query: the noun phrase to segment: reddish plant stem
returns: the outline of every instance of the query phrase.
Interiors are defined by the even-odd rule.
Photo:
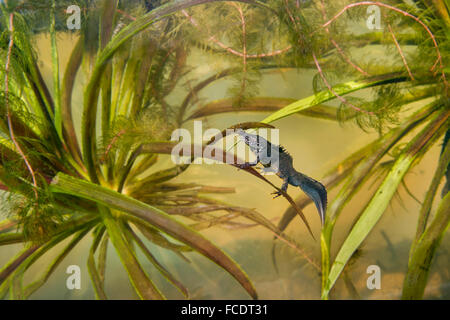
[[[254,58],[256,58],[271,57],[279,55],[284,53],[292,49],[292,45],[290,45],[282,49],[276,50],[268,53],[254,54],[249,55],[245,56],[249,59]]]
[[[288,0],[285,0],[285,7],[287,12],[289,16],[289,18],[292,22],[293,24],[297,29],[298,31],[298,27],[297,23],[294,18],[292,13],[289,8],[289,5]]]
[[[359,72],[365,75],[366,76],[370,76],[369,74],[360,67],[351,61],[348,57],[340,47],[335,41],[334,39],[331,39],[332,44],[333,44],[345,61],[348,63]]]
[[[365,76],[369,76],[369,74],[360,67],[351,61],[349,57],[346,55],[342,49],[334,39],[332,38],[328,27],[325,27],[326,33],[330,36],[330,40],[333,45],[338,51],[342,58],[350,65],[359,72],[365,75]],[[321,0],[320,5],[323,18],[324,21],[327,21],[327,17],[325,7],[323,0]]]
[[[343,103],[349,106],[355,110],[359,112],[362,112],[370,115],[374,115],[374,113],[361,109],[357,107],[352,104],[335,92],[331,86],[326,79],[326,78],[323,73],[322,69],[316,57],[315,53],[312,54],[312,55],[317,69],[323,81],[327,87],[330,92],[334,95]]]
[[[386,8],[393,11],[397,12],[414,20],[422,26],[426,31],[429,35],[433,42],[437,55],[437,59],[430,70],[433,71],[438,63],[441,71],[441,76],[443,80],[445,87],[446,93],[448,89],[448,85],[444,71],[443,72],[444,67],[441,54],[435,37],[431,31],[424,22],[423,22],[417,17],[405,11],[390,5],[381,2],[375,1],[363,1],[361,2],[354,3],[347,5],[332,18],[320,27],[325,28],[338,18],[349,9],[355,7],[360,6],[364,6],[375,5]]]
[[[247,62],[247,48],[246,37],[247,39],[246,32],[246,26],[245,17],[242,9],[240,5],[235,3],[231,3],[231,5],[235,7],[238,11],[239,12],[242,26],[242,31],[243,51],[243,77],[241,87],[240,97],[244,94],[246,87]]]
[[[208,40],[213,42],[219,46],[223,49],[234,55],[241,56],[243,54],[227,46],[218,40],[216,38],[213,34]],[[200,27],[196,20],[191,16],[189,15],[187,11],[183,9],[182,12],[187,19],[189,20],[192,25],[198,29],[200,29]]]
[[[271,231],[275,237],[282,241],[290,247],[302,255],[316,270],[320,271],[321,269],[316,262],[309,257],[305,252],[303,249],[296,245],[285,239],[281,236],[275,232],[269,229],[270,233]]]
[[[409,67],[405,57],[401,48],[399,44],[391,26],[389,22],[388,24],[388,28],[390,33],[401,57],[404,65],[407,70],[408,73],[410,78],[414,81],[414,78]]]
[[[9,101],[9,77],[12,49],[14,45],[14,15],[12,12],[9,17],[9,29],[10,35],[7,56],[5,68],[5,103],[7,114],[7,118],[9,133],[12,141],[21,157],[22,157],[32,177],[33,184],[34,186],[33,191],[37,201],[38,199],[38,187],[36,178],[35,173],[25,154],[21,148],[15,137],[13,126],[11,118],[10,108]]]
[[[321,270],[317,263],[313,260],[299,247],[291,243],[274,232],[272,230],[272,232],[278,239],[282,241],[290,247],[295,250],[303,256],[305,260],[306,260],[318,271],[320,271]]]
[[[108,145],[100,161],[103,162],[107,159],[106,158],[114,145],[120,137],[126,133],[126,131],[127,130],[123,129],[116,134]]]
[[[123,11],[119,9],[116,9],[116,11],[120,14],[133,21],[137,20],[136,19],[136,18]]]
[[[291,44],[285,48],[273,51],[268,53],[254,54],[245,54],[246,59],[252,59],[277,56],[284,53],[292,49],[292,48]],[[218,40],[217,39],[213,34],[212,36],[210,36],[208,40],[211,41],[217,45],[231,54],[241,57],[244,57],[244,53],[238,51],[225,45],[225,44]],[[183,9],[182,12],[185,16],[190,22],[193,25],[198,29],[200,29],[200,27],[196,20],[191,16],[187,13],[187,11]]]

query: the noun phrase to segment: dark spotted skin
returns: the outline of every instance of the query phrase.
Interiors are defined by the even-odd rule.
[[[257,135],[246,133],[243,129],[238,129],[237,132],[241,140],[245,142],[256,156],[256,160],[252,163],[248,162],[238,166],[241,168],[246,168],[257,165],[260,162],[263,166],[262,172],[273,172],[284,181],[281,190],[286,192],[289,185],[300,187],[314,202],[319,213],[322,224],[324,224],[327,205],[327,192],[325,187],[319,182],[299,172],[294,169],[292,156],[281,146],[273,145],[265,139]],[[275,192],[276,197],[280,196],[281,192]]]
[[[147,12],[148,12],[161,5],[161,1],[159,0],[145,0],[145,7]]]

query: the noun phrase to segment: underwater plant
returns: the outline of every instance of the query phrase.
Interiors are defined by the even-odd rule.
[[[252,18],[242,18],[241,42],[228,46],[209,36],[202,38],[210,40],[204,46],[220,47],[225,53],[242,61],[241,88],[253,85],[249,80],[261,76],[261,65],[278,64],[280,69],[298,69],[315,71],[312,83],[316,94],[299,100],[271,97],[258,97],[256,90],[238,91],[238,100],[228,98],[211,102],[196,110],[191,119],[217,114],[240,111],[263,112],[277,111],[262,119],[261,123],[267,124],[298,113],[341,122],[352,121],[364,131],[374,130],[380,135],[377,140],[350,155],[320,180],[329,189],[338,188],[338,195],[329,201],[325,223],[321,235],[321,256],[322,298],[328,299],[331,289],[383,214],[399,188],[403,186],[410,195],[415,198],[404,181],[406,175],[440,139],[446,133],[434,178],[421,206],[415,239],[411,245],[409,262],[402,295],[404,299],[422,299],[433,257],[449,224],[448,206],[448,146],[450,105],[448,80],[449,40],[449,5],[441,1],[363,1],[359,2],[301,1],[284,1],[267,2],[278,15],[277,23],[268,23],[264,30],[278,30],[275,49],[269,53],[249,53],[249,48],[263,50],[268,45],[250,31]],[[340,246],[335,257],[331,257],[331,246],[339,245],[332,241],[336,222],[346,207],[362,188],[374,180],[382,182],[356,218],[344,242]],[[298,212],[290,207],[277,226],[283,232]],[[447,179],[442,192],[442,200],[434,216],[430,213],[442,179]],[[372,57],[370,50],[381,46],[386,59]],[[301,209],[312,202],[306,194],[296,200]],[[227,30],[215,21],[211,21],[209,30]],[[365,56],[357,55],[360,47],[370,53]],[[384,28],[377,26],[373,19],[382,20]],[[367,26],[363,30],[354,27],[359,22]],[[333,106],[323,104],[332,100],[339,102]],[[308,258],[309,265],[314,266],[312,260]],[[206,17],[202,24],[209,23]]]
[[[421,298],[427,281],[427,273],[435,251],[449,225],[448,186],[434,217],[430,212],[441,181],[448,178],[449,149],[448,145],[449,103],[448,83],[449,37],[449,6],[441,1],[367,1],[357,2],[313,0],[241,1],[183,0],[151,2],[133,1],[7,1],[0,5],[0,72],[2,76],[0,98],[0,188],[5,191],[5,207],[10,217],[0,222],[0,245],[23,243],[25,247],[0,269],[0,297],[27,298],[44,284],[60,263],[83,238],[93,236],[87,263],[97,299],[105,299],[105,273],[108,242],[113,245],[138,296],[144,299],[165,298],[141,264],[136,246],[164,277],[188,297],[188,290],[155,257],[146,245],[147,240],[186,259],[184,253],[193,250],[205,256],[230,273],[253,298],[257,297],[254,287],[237,263],[197,231],[204,228],[223,225],[233,226],[233,218],[244,217],[263,226],[297,251],[322,277],[322,298],[327,299],[334,285],[384,212],[406,175],[447,131],[435,176],[422,206],[403,291],[403,298]],[[338,194],[329,201],[321,236],[321,267],[283,231],[310,199],[302,196],[284,215],[277,227],[253,209],[228,205],[201,194],[233,191],[226,188],[170,182],[191,167],[182,165],[158,169],[175,144],[169,141],[171,132],[191,120],[237,111],[272,112],[260,123],[267,124],[295,114],[341,122],[353,122],[366,131],[375,130],[380,138],[346,158],[320,180],[328,190],[339,188]],[[259,96],[258,82],[266,72],[281,71],[286,69],[314,71],[315,75],[311,80],[316,93],[303,99]],[[331,257],[332,236],[337,220],[357,193],[373,176],[383,180],[355,222],[335,257]],[[81,29],[62,78],[57,38],[59,30],[65,32],[66,8],[74,3],[83,8]],[[33,34],[44,31],[50,34],[53,78],[51,86],[44,80],[32,42]],[[37,280],[24,286],[23,275],[42,256],[67,239],[67,244]],[[213,73],[200,79],[190,58],[193,48],[222,62]],[[366,18],[368,6],[377,6],[385,29],[370,28],[355,34],[351,24]],[[224,99],[205,102],[199,93],[211,84],[226,79],[233,80]],[[353,55],[357,49],[383,45],[389,62]],[[73,106],[77,76],[82,71],[85,78],[82,106]],[[83,109],[81,121],[77,124],[73,116],[74,107]],[[37,7],[49,9],[51,19],[46,22]],[[221,216],[210,214],[218,211],[227,213]],[[193,221],[193,226],[179,221]],[[333,100],[339,104],[324,104]]]
[[[191,69],[188,62],[190,40],[180,26],[177,19],[187,20],[179,11],[204,1],[174,1],[146,13],[140,3],[113,1],[54,1],[6,1],[0,5],[0,55],[2,80],[0,97],[1,123],[0,187],[5,191],[2,202],[8,217],[0,223],[0,246],[23,243],[23,249],[0,269],[0,296],[15,299],[27,298],[42,286],[71,251],[85,238],[93,237],[87,263],[96,298],[106,299],[105,274],[109,242],[114,247],[138,296],[143,299],[161,299],[165,297],[143,265],[139,253],[144,255],[162,277],[174,285],[184,296],[189,297],[188,289],[159,262],[149,248],[146,241],[173,252],[189,263],[186,252],[198,252],[229,272],[254,299],[258,295],[244,271],[224,252],[200,234],[201,230],[215,226],[242,228],[262,225],[289,242],[272,223],[254,210],[217,201],[204,194],[231,193],[234,189],[190,183],[177,183],[171,181],[188,169],[190,165],[176,165],[162,170],[160,165],[169,163],[163,154],[170,154],[173,144],[170,140],[172,131],[182,125],[188,106],[204,83],[188,90],[182,101],[170,102],[171,95]],[[83,9],[81,27],[62,78],[59,71],[62,67],[58,53],[58,31],[65,30],[66,8],[75,3]],[[53,75],[51,85],[45,80],[38,62],[39,56],[34,47],[33,35],[47,30],[50,35]],[[59,251],[42,274],[29,283],[24,280],[24,275],[46,252]],[[78,122],[73,118],[74,99],[78,73],[85,77],[82,120]],[[232,221],[240,217],[252,220],[252,224]],[[51,15],[47,25],[41,19],[49,11]],[[179,17],[165,17],[178,11]],[[54,248],[64,243],[63,249]]]
[[[324,227],[321,234],[321,255],[322,299],[328,299],[331,290],[351,259],[385,211],[401,184],[408,190],[404,182],[405,176],[433,145],[446,133],[434,178],[422,204],[415,238],[411,246],[409,261],[402,294],[402,299],[420,299],[423,295],[434,254],[449,225],[448,195],[449,147],[448,143],[450,106],[448,79],[448,67],[450,38],[448,32],[450,23],[448,2],[439,1],[391,1],[387,2],[369,1],[331,4],[315,0],[312,11],[322,15],[322,21],[304,18],[314,16],[295,2],[285,1],[285,8],[291,21],[291,27],[299,33],[295,38],[306,39],[305,30],[313,30],[308,55],[318,73],[313,80],[317,93],[310,97],[294,102],[266,118],[261,122],[269,123],[333,99],[339,100],[337,114],[340,121],[354,120],[364,130],[376,129],[379,133],[380,138],[351,155],[321,179],[328,189],[339,188],[338,194],[329,203]],[[332,236],[336,222],[353,197],[374,176],[383,180],[358,216],[335,257],[331,257]],[[369,31],[357,34],[346,28],[346,24],[358,19],[358,14],[365,18],[367,6],[374,6],[381,11],[385,27],[383,31]],[[356,59],[350,54],[363,45],[370,46],[384,45],[388,61]],[[447,179],[439,206],[434,216],[430,214],[433,202],[437,196],[438,187],[443,178]],[[290,207],[277,226],[283,231],[296,215]],[[361,91],[369,87],[375,87],[373,100],[363,99],[350,93]],[[303,195],[297,202],[301,208],[311,201]],[[419,101],[422,107],[411,109],[410,104]],[[297,49],[304,50],[305,46],[301,41]],[[418,126],[422,128],[420,132],[413,133]],[[406,54],[405,46],[410,47]],[[296,19],[300,15],[305,19]]]

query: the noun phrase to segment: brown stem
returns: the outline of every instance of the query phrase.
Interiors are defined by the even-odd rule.
[[[213,82],[217,80],[225,77],[237,72],[237,68],[228,68],[210,77],[199,83],[193,88],[192,88],[183,101],[180,108],[178,119],[179,124],[182,124],[184,121],[183,117],[192,99],[196,97],[199,91],[200,91]]]
[[[236,50],[230,47],[229,47],[222,42],[218,40],[217,39],[214,35],[212,35],[207,39],[213,42],[217,45],[231,54],[241,57],[244,57],[248,59],[263,58],[276,56],[284,53],[292,49],[292,46],[290,45],[283,49],[276,50],[268,53],[252,54],[243,53]],[[193,17],[188,14],[186,10],[182,10],[182,12],[185,16],[190,22],[193,25],[198,29],[200,29],[200,27],[198,23]]]
[[[243,13],[243,11],[240,5],[235,3],[231,3],[231,5],[235,7],[238,11],[240,16],[242,27],[242,33],[243,55],[243,75],[239,97],[242,97],[246,89],[246,85],[247,63],[247,43],[246,26],[245,17]]]
[[[388,23],[388,27],[389,31],[390,32],[394,42],[401,57],[404,65],[407,70],[408,73],[410,78],[414,81],[414,78],[408,65],[406,59],[400,46],[394,33],[390,23]]]
[[[105,162],[107,157],[108,157],[109,153],[113,147],[116,143],[119,138],[126,133],[126,129],[122,129],[113,137],[107,147],[106,147],[105,151],[100,160],[101,163]]]
[[[116,9],[116,13],[117,12],[127,18],[133,21],[137,20],[136,19],[136,18],[125,12],[119,9]]]
[[[344,60],[355,69],[359,72],[367,76],[369,76],[369,74],[357,65],[351,61],[349,57],[346,55],[342,49],[334,39],[332,38],[328,27],[325,28],[325,29],[327,33],[330,37],[330,40],[333,45],[337,50]],[[325,7],[323,0],[321,0],[320,5],[321,10],[322,12],[323,20],[327,22],[327,17]]]
[[[41,246],[38,245],[34,245],[29,248],[23,251],[22,252],[20,256],[19,256],[6,267],[0,274],[0,285],[6,280],[11,273],[15,270],[30,256]]]
[[[335,92],[335,91],[328,82],[326,78],[316,57],[315,53],[312,54],[312,55],[318,71],[323,81],[331,93],[337,97],[341,102],[349,106],[355,110],[359,112],[362,112],[367,114],[374,115],[374,113],[372,112],[361,109],[355,106],[349,102],[344,98]]]
[[[375,1],[363,1],[361,2],[353,3],[346,6],[332,18],[320,27],[325,28],[347,11],[348,9],[359,6],[364,6],[375,5],[386,8],[393,11],[397,12],[414,20],[422,26],[426,31],[432,40],[437,54],[437,59],[436,61],[430,70],[433,71],[437,64],[439,64],[441,71],[441,76],[443,80],[445,87],[446,93],[448,89],[448,85],[444,71],[444,67],[441,54],[435,37],[431,31],[424,22],[417,17],[405,11],[390,5],[381,2]]]
[[[82,35],[79,39],[72,52],[67,65],[63,79],[62,102],[62,115],[64,131],[64,135],[67,141],[67,145],[73,157],[82,167],[83,164],[81,158],[81,152],[77,141],[72,114],[72,96],[75,79],[81,64],[83,58],[84,38]]]

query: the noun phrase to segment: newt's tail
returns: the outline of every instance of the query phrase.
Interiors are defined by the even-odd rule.
[[[326,213],[327,205],[327,191],[324,185],[317,181],[303,174],[299,173],[300,177],[298,186],[312,199],[315,204],[319,214],[321,221],[322,225],[324,225]]]

